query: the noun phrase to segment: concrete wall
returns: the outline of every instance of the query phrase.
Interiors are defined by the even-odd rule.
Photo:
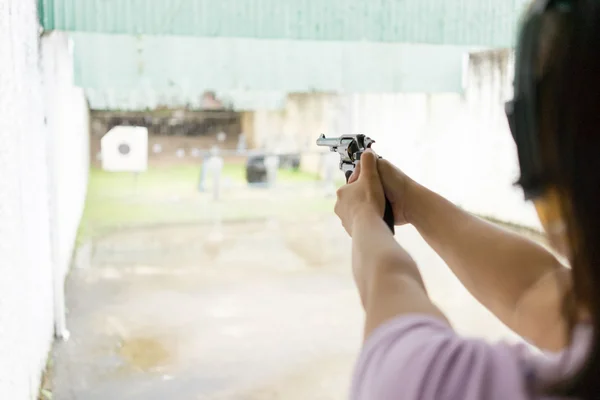
[[[514,63],[513,52],[506,50],[499,50],[470,54],[465,97],[465,125],[469,128],[463,132],[464,141],[469,143],[469,159],[472,160],[468,169],[463,167],[461,174],[474,183],[477,190],[470,189],[463,200],[465,207],[485,214],[502,218],[536,228],[541,228],[532,204],[524,203],[522,189],[513,186],[519,175],[518,157],[515,144],[510,132],[504,111],[504,102],[512,96],[512,81],[514,73]]]
[[[236,150],[241,130],[240,113],[224,111],[196,111],[163,109],[148,113],[142,112],[103,111],[95,110],[91,112],[91,139],[90,146],[92,167],[101,167],[101,138],[113,127],[119,125],[137,125],[147,127],[149,135],[148,146],[148,163],[150,167],[162,165],[185,164],[194,164],[199,165],[202,161],[202,156],[199,152],[206,152],[217,144],[221,149]],[[227,135],[224,143],[219,142],[218,135],[221,131]],[[184,156],[178,155],[182,149]]]
[[[279,112],[267,111],[253,113],[243,119],[245,132],[251,132],[253,143],[259,146],[281,142],[299,149],[318,150],[314,143],[319,134],[337,135],[345,133],[364,133],[378,141],[374,147],[381,155],[394,162],[414,178],[463,207],[480,214],[536,228],[540,227],[532,205],[524,203],[521,190],[513,186],[518,174],[518,165],[516,151],[504,114],[504,102],[512,93],[511,51],[502,50],[470,54],[467,60],[464,78],[465,94],[369,94],[338,96],[312,94],[289,96],[285,110]],[[320,170],[326,164],[321,157],[310,155],[303,158],[303,168],[314,171]]]
[[[337,118],[344,114],[339,108],[342,97],[328,94],[293,94],[288,96],[285,109],[280,111],[263,111],[245,112],[242,117],[242,131],[247,135],[249,144],[253,148],[260,148],[275,151],[287,152],[302,151],[322,151],[314,145],[318,134],[331,132]],[[302,154],[302,165],[305,170],[312,171],[322,170],[322,157],[315,154]],[[344,131],[337,128],[335,131]]]
[[[148,139],[148,164],[149,168],[162,166],[185,165],[197,165],[199,170],[202,161],[203,154],[217,144],[220,149],[233,150],[237,149],[237,142],[239,135],[229,137],[224,143],[219,142],[215,136],[205,137],[158,136],[150,135]],[[96,136],[92,136],[90,145],[91,149],[91,166],[95,168],[101,168],[101,138]],[[183,155],[178,154],[179,150],[183,150]]]
[[[45,117],[48,134],[48,169],[50,188],[50,236],[53,250],[55,323],[58,336],[67,334],[64,319],[64,280],[68,271],[75,245],[77,231],[84,207],[90,161],[90,120],[87,102],[83,90],[74,86],[73,65],[73,49],[67,35],[60,32],[45,33],[41,40],[41,61],[46,112]]]
[[[0,399],[22,400],[35,398],[52,339],[53,327],[53,269],[56,261],[65,256],[55,256],[68,240],[67,231],[73,238],[73,229],[81,204],[83,186],[82,177],[86,172],[83,160],[69,163],[85,143],[83,139],[77,146],[62,147],[53,140],[56,133],[45,120],[46,111],[44,83],[41,71],[40,42],[35,0],[0,0],[0,174],[2,181],[0,188],[0,333]],[[62,203],[60,220],[67,221],[56,231],[57,222],[52,217],[59,197],[64,199],[65,190],[80,195],[70,203]],[[57,162],[49,159],[49,150],[60,147],[59,158],[66,163],[60,171],[55,169]],[[78,179],[77,190],[59,189],[61,181],[68,186],[70,179]],[[84,117],[78,118],[82,109],[72,108],[68,113],[83,126]],[[76,165],[80,171],[70,171],[69,177],[57,178]],[[64,99],[59,95],[51,98],[51,103],[59,103]],[[52,76],[58,83],[63,77]],[[51,231],[56,233],[56,240],[52,240]]]

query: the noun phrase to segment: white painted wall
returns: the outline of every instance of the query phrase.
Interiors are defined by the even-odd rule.
[[[85,188],[83,176],[87,176],[87,165],[80,159],[79,150],[87,157],[86,140],[79,140],[76,145],[64,145],[67,137],[76,137],[77,127],[85,125],[85,109],[76,107],[61,92],[51,96],[52,89],[43,85],[52,82],[54,87],[68,86],[63,75],[45,75],[40,72],[48,64],[41,61],[40,46],[46,54],[47,43],[40,44],[35,0],[0,0],[0,178],[0,347],[0,399],[23,400],[35,398],[52,339],[53,327],[53,267],[64,261],[64,254],[53,259],[53,254],[64,252],[78,222],[78,215]],[[45,123],[46,107],[54,112],[61,107],[63,117],[56,117],[55,121],[70,116],[73,124]],[[66,60],[58,52],[54,71],[60,70],[58,59]],[[67,193],[76,194],[74,199],[65,200]],[[62,204],[59,215],[55,210],[56,204]],[[50,161],[49,152],[55,152],[55,157]],[[73,187],[69,182],[74,179]]]
[[[519,174],[517,151],[509,129],[504,110],[504,102],[512,96],[512,81],[514,73],[514,60],[512,51],[502,50],[476,53],[470,55],[465,94],[465,118],[469,123],[469,128],[464,134],[470,143],[474,168],[463,171],[464,176],[470,177],[478,190],[470,189],[463,201],[465,207],[484,214],[541,229],[536,213],[531,203],[524,203],[522,190],[514,186]]]
[[[39,60],[35,3],[31,1],[15,0],[0,0],[0,177],[0,262],[0,398],[20,400],[33,398],[52,335],[52,271],[50,241],[46,147],[47,132],[44,126],[44,108],[39,70]]]
[[[402,97],[398,105],[397,98],[379,98],[380,103],[361,115],[364,121],[359,121],[359,131],[371,133],[380,140],[379,152],[384,156],[403,168],[416,179],[464,208],[476,213],[538,229],[541,228],[532,204],[524,202],[522,190],[514,186],[519,172],[516,148],[508,127],[504,111],[504,103],[512,94],[512,52],[503,50],[470,54],[465,83],[466,87],[464,96],[445,94]],[[382,109],[383,121],[376,119],[377,109]],[[366,104],[371,104],[376,100],[366,99]],[[394,110],[403,110],[394,114]]]
[[[319,134],[338,135],[345,133],[364,133],[378,141],[374,147],[380,154],[405,170],[410,176],[470,211],[502,220],[540,229],[533,206],[524,202],[521,190],[513,186],[518,174],[518,164],[516,151],[504,114],[504,101],[511,95],[512,77],[510,51],[493,51],[470,54],[465,72],[465,94],[361,94],[341,96],[308,94],[289,96],[285,110],[280,112],[266,111],[255,112],[251,129],[259,144],[277,143],[279,138],[297,138],[298,147],[307,142],[311,151],[319,151],[314,143]],[[304,156],[303,169],[317,171],[323,164],[317,156]]]
[[[42,65],[47,127],[49,131],[48,153],[50,189],[50,203],[52,252],[54,275],[54,283],[55,329],[58,337],[68,336],[64,319],[64,280],[70,264],[75,245],[76,236],[85,201],[90,161],[89,156],[90,124],[88,107],[85,95],[82,89],[74,86],[73,49],[67,34],[59,32],[45,33],[41,41]]]

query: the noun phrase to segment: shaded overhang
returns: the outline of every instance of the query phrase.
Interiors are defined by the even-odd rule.
[[[140,107],[154,108],[162,104],[198,106],[204,92],[221,93],[239,108],[250,109],[256,106],[271,108],[281,105],[286,93],[460,93],[463,89],[464,58],[473,47],[398,44],[366,42],[320,42],[312,41],[154,36],[111,35],[80,33],[73,33],[75,64],[75,84],[85,89],[93,105],[104,103],[113,107],[118,104]]]

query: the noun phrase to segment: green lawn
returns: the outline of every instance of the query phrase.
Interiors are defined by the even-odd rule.
[[[219,214],[224,221],[276,216],[298,218],[308,214],[332,212],[333,199],[318,195],[300,195],[292,189],[277,192],[261,189],[249,189],[245,183],[245,173],[244,166],[240,164],[229,164],[224,167],[224,186],[221,201],[216,204],[212,199],[210,193],[198,193],[200,168],[196,166],[155,167],[136,176],[130,173],[114,173],[96,169],[91,169],[85,210],[79,232],[78,241],[83,242],[91,237],[123,227],[138,226],[151,224],[196,222],[209,221]],[[282,184],[299,183],[298,187],[311,187],[311,183],[317,183],[317,175],[287,170],[279,170],[278,179]]]
[[[140,193],[155,192],[163,193],[167,191],[188,192],[197,188],[200,176],[200,166],[185,166],[154,167],[136,177],[131,173],[108,172],[95,168],[91,169],[89,190],[91,194],[109,194],[114,195],[129,194],[136,191]],[[319,180],[317,175],[299,171],[287,170],[279,170],[278,179],[282,182],[313,182]],[[223,171],[223,177],[239,184],[245,182],[245,170],[243,164],[225,164]]]

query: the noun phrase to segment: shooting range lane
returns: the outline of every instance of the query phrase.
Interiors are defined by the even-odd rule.
[[[68,282],[69,324],[73,339],[58,345],[55,351],[55,398],[63,400],[187,399],[339,399],[345,397],[355,357],[361,342],[363,316],[350,271],[350,241],[334,216],[293,223],[278,221],[224,224],[220,240],[210,239],[212,226],[173,227],[116,233],[95,244],[90,268],[73,270]],[[418,261],[435,300],[463,332],[495,339],[510,337],[510,332],[473,300],[412,228],[398,229],[397,238]]]

